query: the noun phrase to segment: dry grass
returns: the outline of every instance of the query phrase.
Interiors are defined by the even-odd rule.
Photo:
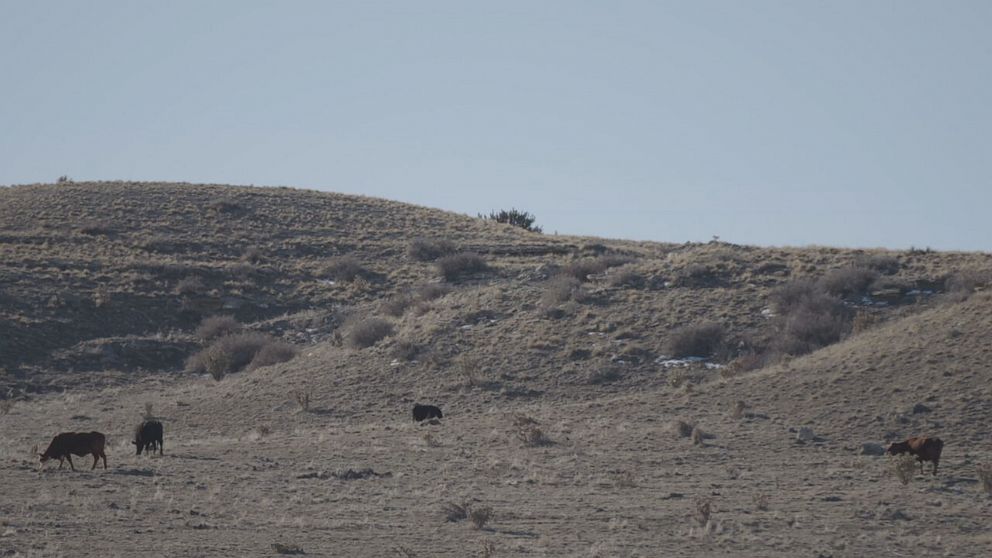
[[[216,380],[220,380],[229,374],[243,370],[247,367],[256,368],[281,361],[277,359],[296,354],[294,350],[290,349],[283,343],[266,334],[258,333],[241,333],[218,338],[210,345],[188,359],[186,367],[188,372],[196,374],[208,373]],[[257,365],[253,362],[258,356],[262,356]],[[261,352],[271,347],[264,354]]]
[[[692,518],[699,526],[704,527],[710,522],[714,509],[712,499],[706,498],[699,498],[694,503]]]
[[[350,256],[342,256],[331,259],[322,269],[322,275],[337,281],[350,282],[355,281],[361,278],[367,278],[370,274],[357,258]]]
[[[442,512],[444,515],[447,522],[458,522],[466,519],[469,517],[470,507],[468,503],[460,504],[450,502],[443,505]]]

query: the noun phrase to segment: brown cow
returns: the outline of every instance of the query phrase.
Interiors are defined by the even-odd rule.
[[[895,442],[890,444],[885,452],[892,455],[898,455],[908,453],[915,456],[919,462],[921,470],[921,474],[923,474],[923,463],[930,460],[933,464],[933,475],[936,476],[943,445],[942,439],[934,437],[912,437],[902,442]]]
[[[104,469],[108,468],[104,450],[106,441],[105,435],[96,431],[87,433],[68,432],[56,435],[44,453],[40,454],[40,461],[43,465],[48,459],[59,458],[61,470],[65,460],[69,461],[71,469],[75,470],[71,459],[71,455],[83,456],[91,454],[95,457],[91,470],[95,468],[100,458],[103,459]]]

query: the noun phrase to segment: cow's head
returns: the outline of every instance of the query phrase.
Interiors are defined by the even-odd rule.
[[[886,450],[886,454],[893,455],[898,455],[909,452],[909,444],[906,442],[894,442],[890,443]]]

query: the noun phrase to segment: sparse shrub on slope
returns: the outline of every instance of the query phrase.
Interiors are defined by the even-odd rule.
[[[509,224],[533,232],[542,233],[542,228],[534,224],[536,217],[526,212],[522,212],[515,209],[508,210],[501,210],[498,212],[492,212],[487,216],[479,214],[479,218],[495,221],[499,223]]]
[[[571,276],[562,275],[553,278],[549,280],[545,287],[541,297],[541,305],[546,308],[552,308],[571,300],[579,302],[586,300],[587,296],[579,280]]]
[[[482,257],[474,253],[466,252],[464,253],[443,257],[437,261],[437,268],[443,278],[447,281],[455,281],[467,275],[484,272],[488,270],[488,266]]]
[[[341,256],[331,260],[323,267],[322,274],[337,281],[350,282],[362,277],[369,275],[369,273],[354,256]]]
[[[227,335],[216,339],[212,344],[191,356],[187,361],[186,372],[199,374],[208,373],[218,381],[228,374],[240,371],[247,367],[251,369],[287,360],[296,355],[295,350],[288,349],[287,344],[263,333],[252,332]],[[260,356],[263,356],[256,365],[254,361]]]
[[[195,331],[195,335],[204,343],[223,336],[242,332],[243,327],[234,317],[225,315],[217,315],[208,317],[203,319]]]
[[[391,323],[381,318],[369,318],[362,320],[353,322],[348,328],[347,339],[348,344],[355,348],[363,348],[371,346],[386,337],[393,334],[394,329]]]
[[[772,293],[770,297],[777,314],[776,323],[779,333],[776,343],[778,351],[785,354],[802,355],[839,341],[850,331],[853,311],[838,298],[827,293],[819,284],[804,280],[800,280],[784,285]]]
[[[457,251],[457,247],[455,243],[449,240],[441,239],[415,238],[411,242],[408,248],[408,252],[409,257],[417,261],[428,262],[434,261],[441,257],[453,254]]]
[[[870,269],[859,267],[845,267],[831,270],[819,280],[819,284],[826,293],[842,298],[858,297],[865,294],[870,286],[878,277],[878,273]]]
[[[685,327],[675,331],[668,340],[666,351],[676,358],[682,358],[691,356],[708,357],[716,353],[721,347],[727,331],[722,325],[712,322],[708,322]]]

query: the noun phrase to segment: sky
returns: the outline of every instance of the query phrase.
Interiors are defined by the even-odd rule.
[[[605,1],[208,1],[73,1],[0,2],[0,185],[49,182],[64,174],[76,180],[154,180],[299,187],[388,198],[472,215],[510,208],[531,212],[546,232],[669,242],[721,240],[740,244],[992,250],[992,2],[980,1]]]

